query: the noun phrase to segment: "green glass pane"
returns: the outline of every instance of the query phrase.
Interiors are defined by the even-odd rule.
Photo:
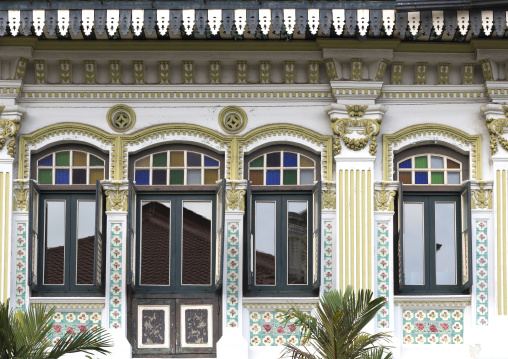
[[[52,184],[52,169],[39,169],[38,174],[38,183],[41,184]]]
[[[170,185],[183,185],[184,183],[184,170],[171,170],[170,173]]]
[[[428,168],[428,161],[427,156],[422,156],[420,157],[416,157],[415,160],[415,168]]]
[[[283,184],[286,185],[296,185],[297,183],[297,170],[284,170],[283,179]]]
[[[444,184],[444,172],[432,172],[431,175],[431,184]]]
[[[263,167],[264,165],[264,156],[261,156],[256,159],[250,162],[250,167]]]
[[[96,156],[90,155],[90,166],[104,166],[104,161]]]
[[[64,151],[66,152],[58,152],[54,155],[56,155],[56,166],[69,166],[70,164],[70,152],[68,151]]]
[[[167,167],[167,152],[163,152],[163,153],[154,154],[153,157],[153,164],[152,162],[153,167]]]

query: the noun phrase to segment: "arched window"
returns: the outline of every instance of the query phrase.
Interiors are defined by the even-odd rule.
[[[29,220],[30,240],[29,282],[35,294],[50,293],[61,295],[78,295],[82,293],[94,293],[102,291],[104,275],[102,265],[104,258],[102,229],[104,221],[104,199],[100,182],[107,177],[108,155],[87,146],[75,145],[48,149],[36,154],[32,154],[30,192]]]
[[[246,295],[286,295],[297,292],[304,295],[315,295],[319,284],[319,254],[320,208],[319,156],[307,151],[291,146],[274,146],[252,153],[246,157],[247,168],[246,176],[250,183],[247,211],[248,221],[247,246],[247,258],[248,264],[246,273],[248,288]]]
[[[439,146],[421,146],[403,151],[395,155],[396,177],[400,182],[398,213],[397,220],[398,245],[399,293],[429,293],[442,294],[461,293],[469,289],[471,282],[471,267],[470,203],[469,168],[468,157],[445,147]]]

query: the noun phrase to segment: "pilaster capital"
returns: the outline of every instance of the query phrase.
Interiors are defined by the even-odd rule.
[[[107,180],[101,181],[106,197],[106,211],[127,212],[128,208],[128,181],[116,181]]]
[[[488,104],[481,107],[481,112],[485,119],[485,121],[490,137],[491,160],[493,160],[497,157],[504,158],[508,157],[508,140],[505,136],[508,131],[508,106],[496,104]],[[504,151],[499,152],[498,144],[500,145]]]
[[[493,188],[494,184],[493,181],[471,181],[471,210],[493,210]]]
[[[336,186],[335,182],[332,182],[326,181],[322,183],[322,202],[321,200],[322,206],[322,210],[325,211],[330,211],[334,212],[336,208]]]
[[[19,132],[21,124],[21,119],[26,111],[23,107],[16,105],[10,105],[8,106],[0,106],[0,157],[6,157],[1,155],[4,154],[13,158],[14,158],[16,150],[16,143],[15,139]],[[3,151],[4,147],[6,147],[6,151]]]
[[[398,189],[398,182],[390,181],[376,181],[374,184],[374,209],[377,213],[378,211],[385,212],[394,212],[395,208],[395,196]]]
[[[13,181],[13,211],[18,212],[28,212],[29,208],[28,202],[29,188],[29,180],[25,179],[19,179]]]
[[[508,81],[486,81],[485,84],[486,90],[489,97],[494,104],[508,105]]]
[[[245,197],[248,180],[227,180],[226,185],[226,212],[245,212]]]
[[[380,96],[383,83],[382,81],[330,81],[330,85],[332,89],[332,92],[338,104],[344,104],[353,102],[364,105],[371,105],[375,104],[376,99]]]
[[[377,151],[377,143],[376,136],[380,133],[382,118],[388,107],[381,105],[353,105],[331,104],[326,109],[330,117],[333,132],[335,137],[333,145],[334,155],[341,155],[343,154],[356,156],[367,155],[374,156]],[[343,152],[341,139],[348,151]]]

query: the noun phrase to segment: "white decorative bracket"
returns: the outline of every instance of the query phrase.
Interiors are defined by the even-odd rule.
[[[343,31],[345,23],[345,10],[343,9],[334,9],[332,10],[333,24],[337,35],[341,35]]]
[[[193,29],[195,21],[195,10],[193,9],[185,9],[183,10],[182,11],[182,18],[185,31],[186,35],[190,35],[193,33]]]
[[[318,31],[319,25],[319,9],[308,9],[308,23],[311,34],[315,35]]]
[[[135,35],[138,36],[140,35],[143,29],[144,17],[144,10],[140,9],[133,9],[132,12],[132,24],[133,30]]]
[[[222,10],[218,9],[209,9],[208,12],[208,20],[210,29],[212,34],[214,35],[218,34],[220,29],[222,17]]]
[[[20,26],[20,10],[9,10],[8,13],[9,24],[11,31],[11,35],[15,37],[18,33]]]
[[[244,33],[246,25],[246,17],[247,17],[246,13],[246,9],[235,9],[234,12],[235,24],[237,33],[241,35]]]
[[[92,9],[86,9],[82,10],[82,22],[83,30],[85,35],[88,36],[92,33],[94,22],[94,10]]]
[[[419,31],[420,21],[420,12],[409,12],[408,15],[408,20],[410,29],[410,33],[414,36],[416,36],[417,35]]]
[[[116,32],[118,28],[119,22],[119,10],[107,10],[107,30],[109,35],[111,36],[115,35]]]
[[[163,9],[165,10],[158,9],[157,12],[157,24],[159,29],[159,33],[163,36],[165,35],[168,30],[170,22],[170,10],[168,9]]]
[[[69,22],[70,18],[69,14],[69,10],[58,10],[58,26],[60,34],[60,35],[64,36],[67,34],[69,26]]]
[[[270,27],[271,21],[271,10],[269,9],[259,9],[259,23],[261,27],[261,30],[264,35],[268,35]]]
[[[45,24],[45,10],[34,10],[33,13],[33,24],[35,32],[37,36],[41,36],[42,35]]]
[[[481,11],[482,17],[482,25],[485,35],[489,36],[491,34],[493,27],[493,19],[494,21],[493,15],[493,11],[491,10]]]
[[[295,9],[285,9],[283,10],[284,16],[284,23],[286,30],[288,34],[293,34],[294,30],[296,16],[296,12]]]
[[[367,33],[369,22],[369,10],[367,9],[358,9],[357,12],[357,21],[358,25],[359,33],[361,36],[365,36]]]
[[[383,23],[385,31],[388,36],[392,36],[394,27],[395,21],[395,14],[394,10],[383,10]]]
[[[442,11],[432,11],[432,18],[434,30],[437,36],[439,36],[442,34],[444,27],[444,12]]]
[[[464,36],[468,33],[469,23],[469,11],[467,10],[458,10],[457,13],[458,24],[460,33]]]

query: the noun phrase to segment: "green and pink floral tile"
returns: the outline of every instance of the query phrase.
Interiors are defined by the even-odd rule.
[[[300,346],[301,334],[300,328],[294,324],[297,319],[290,320],[287,325],[282,325],[284,314],[276,311],[255,311],[250,313],[250,346],[281,346],[287,343]],[[310,315],[310,311],[305,314]]]
[[[388,223],[377,223],[377,290],[378,296],[382,296],[385,297],[386,303],[384,307],[380,309],[377,315],[377,328],[385,328],[389,327],[389,308],[388,304],[389,292],[389,240]]]
[[[227,297],[227,327],[238,327],[239,309],[238,298],[239,292],[239,245],[239,223],[235,222],[229,222],[227,228],[227,256],[226,271],[227,279],[226,283]]]
[[[488,257],[487,234],[487,222],[482,220],[480,221],[476,221],[476,264],[475,268],[476,272],[476,321],[477,325],[484,326],[488,326]]]
[[[424,310],[420,309],[408,309],[403,311],[403,344],[459,344],[463,343],[463,333],[464,329],[463,322],[463,316],[464,314],[462,309],[428,309]]]
[[[110,240],[110,282],[109,284],[110,296],[109,328],[121,328],[121,306],[122,284],[122,253],[123,249],[122,245],[123,239],[123,229],[121,223],[111,223]]]
[[[88,330],[94,331],[96,328],[101,327],[101,322],[102,318],[100,312],[65,312],[55,312],[53,316],[54,324],[48,335],[47,339],[51,341],[52,344],[55,344],[67,333],[74,335],[80,332],[84,332]]]
[[[325,221],[324,224],[324,266],[323,270],[324,276],[323,283],[324,287],[324,291],[330,291],[333,287],[333,257],[332,259],[333,250],[332,221]]]
[[[25,310],[26,294],[26,280],[27,272],[26,274],[27,246],[27,223],[18,223],[16,230],[17,237],[16,254],[16,294],[15,305],[16,309]]]

